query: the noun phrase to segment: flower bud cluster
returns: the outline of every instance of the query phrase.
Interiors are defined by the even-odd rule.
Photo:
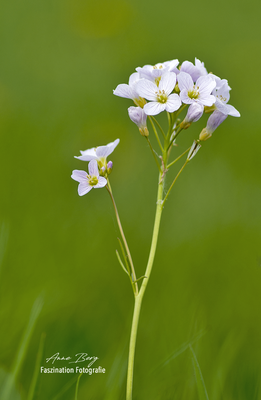
[[[200,140],[206,140],[220,124],[229,115],[236,117],[240,116],[239,112],[231,105],[227,104],[230,97],[229,93],[231,89],[226,79],[222,79],[211,73],[208,73],[203,63],[195,57],[195,63],[184,61],[179,67],[179,61],[176,59],[154,65],[146,65],[142,67],[137,67],[135,72],[130,76],[128,84],[119,84],[113,92],[115,95],[133,100],[136,107],[129,107],[128,111],[130,119],[138,126],[140,133],[144,136],[148,136],[147,120],[147,116],[153,116],[165,111],[172,113],[178,110],[184,105],[188,105],[189,107],[185,118],[180,125],[182,129],[186,129],[194,122],[198,121],[204,113],[212,112],[206,127],[202,132]]]

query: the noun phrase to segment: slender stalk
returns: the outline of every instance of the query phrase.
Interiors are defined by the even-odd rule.
[[[149,115],[149,119],[155,134],[157,140],[160,148],[163,153],[163,148],[158,135],[156,128],[151,117]]]
[[[159,170],[160,172],[161,170],[161,168],[156,156],[156,155],[153,149],[149,139],[147,136],[146,139],[152,152],[154,158],[156,163]]]
[[[156,123],[162,134],[165,140],[166,137],[164,132],[161,126],[158,121],[157,121],[155,117],[151,116],[150,118]]]
[[[162,173],[160,173],[159,178],[157,201],[156,211],[151,247],[149,257],[145,274],[146,278],[143,281],[139,291],[135,296],[135,301],[131,332],[130,338],[129,353],[128,367],[127,376],[127,383],[126,400],[132,400],[133,375],[136,341],[140,312],[143,298],[149,279],[151,272],[154,260],[156,249],[159,231],[161,216],[163,207],[162,206],[164,179],[162,179]]]
[[[134,290],[134,295],[138,293],[138,286],[136,280],[136,276],[134,267],[131,255],[123,230],[118,212],[114,198],[112,192],[110,184],[108,178],[106,187],[110,195],[114,208],[118,225],[121,235],[127,254],[128,259],[130,263],[132,273],[133,287],[134,285],[133,292]]]
[[[165,203],[167,199],[167,197],[168,197],[171,190],[178,178],[181,173],[189,161],[190,160],[186,160],[186,161],[174,179],[166,195],[162,204],[162,206],[163,208]]]
[[[169,164],[167,165],[167,169],[168,169],[183,157],[191,148],[190,146],[187,150],[182,153],[182,154]]]

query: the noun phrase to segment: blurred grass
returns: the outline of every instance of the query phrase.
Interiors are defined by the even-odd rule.
[[[95,191],[83,198],[77,197],[76,184],[70,178],[71,170],[88,166],[72,158],[82,150],[120,138],[121,142],[113,154],[114,169],[111,178],[114,194],[137,269],[137,276],[143,275],[148,254],[155,207],[157,172],[147,145],[126,114],[130,102],[112,95],[112,90],[120,83],[127,82],[135,67],[176,58],[193,61],[195,56],[204,61],[208,70],[228,80],[232,89],[230,102],[241,112],[241,119],[228,118],[201,150],[179,179],[165,206],[154,270],[144,303],[138,337],[134,382],[134,399],[198,399],[189,352],[180,354],[155,376],[150,371],[203,328],[208,332],[194,346],[211,399],[261,400],[258,384],[260,377],[260,238],[260,145],[259,88],[256,70],[260,62],[259,4],[222,0],[216,8],[208,2],[139,1],[51,1],[15,0],[0,3],[0,29],[1,51],[0,79],[1,193],[0,221],[5,221],[1,233],[0,255],[1,267],[0,294],[0,366],[9,372],[34,300],[44,290],[45,306],[33,335],[19,380],[19,388],[24,397],[28,394],[42,331],[47,333],[43,358],[58,352],[67,357],[83,351],[99,357],[99,363],[108,370],[104,376],[82,376],[77,397],[91,399],[124,398],[127,351],[132,311],[132,296],[128,281],[119,266],[115,254],[118,233],[112,206],[106,191]],[[36,399],[54,398],[72,380],[71,375],[40,375],[35,394]],[[178,151],[185,150],[206,123],[201,120],[180,137]],[[75,384],[61,395],[64,400],[74,398]]]

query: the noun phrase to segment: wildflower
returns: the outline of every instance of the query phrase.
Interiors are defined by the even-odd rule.
[[[180,68],[180,72],[178,69],[177,71],[175,70],[176,73],[185,72],[189,74],[192,78],[193,82],[196,82],[197,80],[200,76],[204,76],[208,74],[203,62],[202,62],[196,58],[195,59],[195,65],[192,63],[188,61],[184,61],[181,65]]]
[[[141,134],[141,135],[146,136],[150,135],[149,134],[146,121],[147,121],[147,116],[142,108],[138,107],[129,107],[128,110],[129,116],[132,121],[137,125]]]
[[[212,136],[212,134],[221,123],[226,119],[228,115],[224,114],[217,110],[215,110],[210,116],[208,119],[207,124],[207,125],[201,132],[199,138],[199,140],[204,141],[208,139]]]
[[[113,92],[113,94],[120,97],[132,99],[137,106],[139,106],[143,107],[146,102],[143,98],[140,97],[136,90],[136,85],[139,80],[140,80],[140,76],[138,72],[134,72],[136,73],[131,74],[129,78],[129,84],[119,84]]]
[[[170,94],[173,90],[175,86],[176,82],[176,74],[172,72],[166,72],[161,78],[158,86],[154,83],[146,79],[143,79],[137,82],[136,88],[140,96],[152,101],[144,105],[144,110],[147,115],[156,115],[165,110],[168,112],[173,112],[177,110],[181,106],[181,102],[180,97],[176,94]]]
[[[139,74],[140,78],[143,79],[141,78],[147,79],[153,82],[158,86],[162,76],[163,75],[167,72],[173,72],[178,68],[176,68],[179,63],[180,62],[176,59],[162,63],[159,63],[153,66],[151,65],[146,65],[141,68],[142,67],[137,67],[136,70]]]
[[[86,173],[86,171],[79,170],[75,170],[73,171],[71,176],[75,181],[79,182],[78,189],[78,193],[81,197],[82,196],[86,194],[93,188],[100,188],[104,187],[107,183],[107,180],[99,175],[98,165],[96,160],[92,159],[89,164],[88,166],[89,174]]]
[[[107,168],[107,163],[106,159],[114,150],[118,144],[120,140],[118,139],[117,139],[113,142],[112,142],[105,146],[101,146],[94,148],[89,149],[84,151],[80,151],[81,155],[82,156],[76,156],[74,157],[83,161],[87,161],[96,160],[98,163],[100,169],[103,167]]]
[[[232,116],[236,117],[240,117],[240,113],[231,105],[227,104],[229,100],[230,96],[229,92],[231,89],[226,79],[222,79],[222,80],[218,77],[212,74],[209,75],[213,77],[212,78],[216,83],[216,87],[213,91],[212,94],[216,97],[216,101],[214,105],[214,109],[215,109],[223,113],[223,114]]]
[[[216,86],[216,82],[209,76],[200,76],[197,80],[195,85],[192,78],[188,73],[184,72],[180,72],[178,76],[178,81],[180,92],[180,97],[183,103],[187,104],[191,104],[195,102],[204,106],[211,106],[215,103],[216,99],[211,93]]]

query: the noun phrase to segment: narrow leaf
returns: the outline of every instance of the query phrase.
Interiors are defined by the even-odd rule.
[[[119,263],[126,274],[129,275],[129,274],[122,261],[118,252],[118,250],[116,250],[116,255],[119,262]]]
[[[200,400],[209,400],[209,399],[206,388],[201,370],[195,353],[191,345],[189,347],[192,354],[192,359],[195,375],[197,385],[198,395]]]

